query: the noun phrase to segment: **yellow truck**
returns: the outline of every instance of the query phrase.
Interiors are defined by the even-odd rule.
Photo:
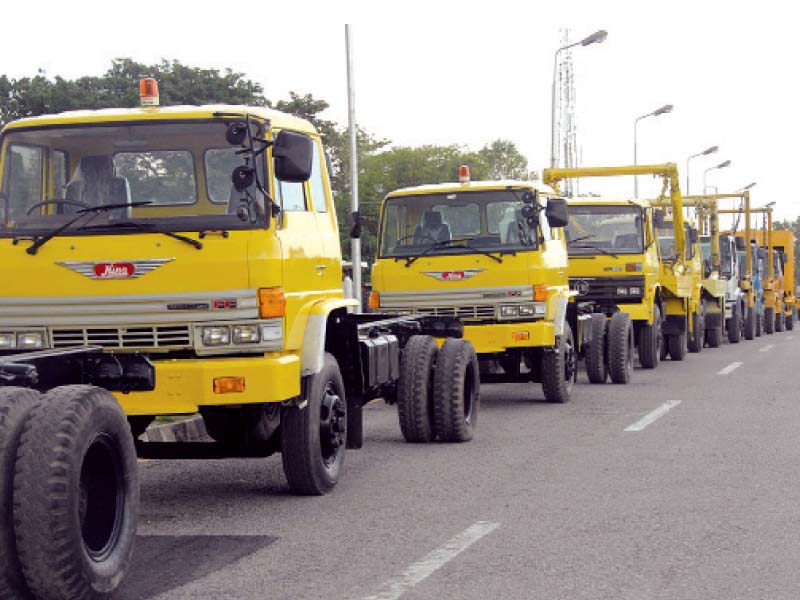
[[[771,229],[771,209],[761,209],[767,211],[768,233],[763,229],[755,228],[753,237],[761,248],[769,248],[768,238],[771,238],[772,252],[772,280],[769,285],[774,298],[771,302],[775,318],[775,331],[794,330],[794,324],[797,319],[797,302],[795,298],[795,281],[794,258],[795,237],[793,231]]]
[[[550,188],[527,181],[471,181],[468,167],[462,166],[457,183],[418,186],[390,192],[382,202],[377,258],[372,271],[371,306],[377,310],[436,318],[456,316],[464,322],[464,336],[476,349],[484,372],[507,381],[541,382],[546,400],[559,403],[568,401],[575,376],[584,318],[570,324],[567,318],[567,304],[574,292],[569,291],[563,228],[568,222],[566,201],[556,196]],[[502,374],[493,368],[502,365]]]
[[[654,201],[610,200],[598,198],[578,198],[570,201],[571,219],[567,229],[571,288],[578,293],[575,301],[579,306],[584,302],[594,303],[594,309],[609,318],[608,328],[623,315],[633,323],[633,340],[629,345],[638,347],[639,362],[643,367],[654,368],[668,353],[675,360],[683,360],[688,348],[699,352],[703,341],[700,267],[696,231],[685,222],[676,165],[669,163],[661,165],[649,165],[544,169],[543,182],[557,187],[558,182],[568,178],[608,177],[649,175],[662,178],[663,184],[662,196]],[[612,338],[609,334],[608,358],[611,363]],[[666,217],[662,205],[668,206],[673,217]],[[604,377],[598,370],[597,377]]]
[[[0,135],[0,508],[0,596],[93,600],[112,596],[130,563],[136,532],[138,496],[137,458],[198,458],[263,457],[280,451],[289,488],[298,494],[321,494],[333,489],[343,471],[345,449],[362,446],[362,405],[379,396],[398,403],[399,412],[416,427],[417,441],[468,441],[476,424],[480,382],[476,356],[457,318],[414,319],[350,313],[357,302],[344,298],[338,228],[320,136],[307,121],[261,107],[215,106],[158,108],[155,81],[144,80],[141,108],[74,112],[23,119],[7,125]],[[199,413],[214,443],[156,443],[137,440],[155,416]],[[433,405],[437,423],[423,418]],[[431,333],[444,341],[440,350]]]

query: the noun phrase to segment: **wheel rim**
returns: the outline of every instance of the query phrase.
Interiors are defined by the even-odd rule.
[[[467,425],[471,424],[475,405],[475,387],[474,385],[475,375],[472,364],[468,364],[465,374],[464,389],[464,420]]]
[[[322,459],[325,467],[331,467],[336,461],[345,441],[346,427],[346,413],[343,400],[336,391],[333,385],[330,381],[326,386],[321,400],[320,415],[320,442]]]
[[[83,460],[80,477],[79,519],[85,551],[92,560],[99,562],[107,559],[116,547],[121,531],[125,505],[124,492],[124,472],[120,456],[111,438],[104,433],[95,437],[90,444]]]
[[[571,335],[565,333],[564,362],[564,371],[565,381],[568,387],[571,386],[574,379],[576,367],[576,359]]]

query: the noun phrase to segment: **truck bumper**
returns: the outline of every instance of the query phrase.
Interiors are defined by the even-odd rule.
[[[463,338],[470,341],[478,354],[486,354],[501,353],[513,348],[544,347],[553,347],[555,343],[555,327],[553,322],[543,321],[535,322],[521,322],[485,325],[465,325]]]
[[[653,311],[652,307],[644,303],[640,303],[636,304],[621,304],[617,305],[620,311],[629,315],[632,321],[640,321],[652,324],[653,320]]]
[[[300,357],[293,355],[275,357],[260,356],[254,357],[154,360],[156,388],[149,392],[114,393],[125,413],[132,415],[192,414],[198,412],[200,406],[229,405],[285,401],[300,395]],[[218,378],[244,378],[244,390],[240,392],[224,393],[214,393],[214,381]]]

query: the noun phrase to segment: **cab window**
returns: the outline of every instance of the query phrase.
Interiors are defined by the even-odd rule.
[[[16,144],[11,144],[8,148],[8,152],[6,160],[6,170],[8,174],[4,179],[5,187],[4,192],[10,200],[9,215],[22,215],[27,207],[42,200],[43,149],[41,147]]]
[[[314,141],[313,148],[312,171],[309,183],[312,203],[314,208],[317,212],[327,212],[327,206],[321,159],[318,144]]]

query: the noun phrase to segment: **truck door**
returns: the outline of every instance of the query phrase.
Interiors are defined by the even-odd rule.
[[[342,288],[341,257],[341,245],[336,220],[336,214],[332,199],[329,176],[319,140],[314,140],[314,153],[311,176],[308,183],[308,190],[310,198],[309,208],[314,212],[322,254],[316,265],[319,282],[323,289],[328,290],[328,295],[333,291],[339,292]]]

